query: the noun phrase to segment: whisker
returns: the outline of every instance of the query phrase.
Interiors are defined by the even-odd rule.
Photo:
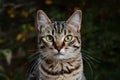
[[[27,58],[31,58],[39,53],[40,52],[36,52],[34,53]]]
[[[82,49],[81,50],[81,51],[87,53],[91,53],[89,51]]]
[[[83,56],[86,56],[90,59],[98,63],[100,63],[102,62],[94,57],[90,56],[90,52],[89,52],[85,50],[81,50]]]
[[[31,56],[32,60],[29,61],[30,65],[29,63],[30,67],[28,68],[31,68],[27,70],[30,72],[32,72],[33,68],[37,65],[38,61],[36,60],[40,57],[38,56],[33,56],[33,59]]]
[[[40,54],[37,55],[30,59],[30,62],[36,61],[36,58],[37,60],[40,56]]]
[[[40,69],[38,68],[39,66],[43,61],[44,60],[47,58],[45,57],[49,55],[45,55],[43,56],[36,57],[35,55],[35,57],[32,61],[28,70],[29,75],[32,75],[33,74],[34,76],[34,71],[40,71],[36,69]],[[39,74],[35,74],[36,75],[40,76],[39,75]],[[43,60],[40,59],[41,57],[42,59]]]
[[[92,65],[95,70],[95,66],[92,60],[90,60],[87,56],[83,56],[86,60],[87,58],[87,62],[88,60]]]
[[[35,49],[33,50],[27,50],[28,52],[37,51],[40,49]]]
[[[35,61],[32,63],[31,63],[30,67],[31,66],[29,70],[29,73],[33,73],[31,72],[34,71],[35,66],[37,65],[37,61]]]
[[[93,79],[94,73],[93,69],[91,65],[87,59],[86,60],[84,56],[83,59],[88,65],[91,71],[91,74],[92,78],[91,76],[92,80],[95,80]]]

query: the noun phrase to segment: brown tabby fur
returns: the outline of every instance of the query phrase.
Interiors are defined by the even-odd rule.
[[[79,10],[75,11],[71,17],[66,21],[59,21],[51,22],[51,21],[47,16],[42,10],[39,10],[37,13],[36,22],[36,26],[38,33],[38,57],[32,65],[31,70],[29,75],[28,80],[85,80],[85,78],[83,72],[83,65],[82,56],[80,50],[81,52],[81,40],[80,33],[82,16],[82,12]]]

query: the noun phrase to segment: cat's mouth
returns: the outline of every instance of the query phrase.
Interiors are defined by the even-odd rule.
[[[55,55],[55,56],[60,55],[65,55],[59,52],[56,54]]]
[[[63,59],[64,58],[64,54],[63,54],[59,52],[56,54],[53,55],[58,59]]]

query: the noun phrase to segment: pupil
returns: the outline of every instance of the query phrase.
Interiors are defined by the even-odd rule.
[[[68,39],[70,39],[70,36],[68,36]]]
[[[51,37],[49,37],[49,40],[51,40]]]

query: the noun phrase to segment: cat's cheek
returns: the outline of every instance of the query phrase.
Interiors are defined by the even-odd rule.
[[[61,55],[62,54],[65,54],[65,49],[64,48],[60,50]]]
[[[53,49],[53,54],[58,54],[58,51],[55,49]]]
[[[75,50],[71,47],[70,46],[67,50],[67,53],[73,53],[74,51]]]
[[[74,54],[75,52],[73,48],[71,47],[70,46],[68,50],[66,50],[66,54],[68,58],[69,57],[70,58],[76,56]]]

